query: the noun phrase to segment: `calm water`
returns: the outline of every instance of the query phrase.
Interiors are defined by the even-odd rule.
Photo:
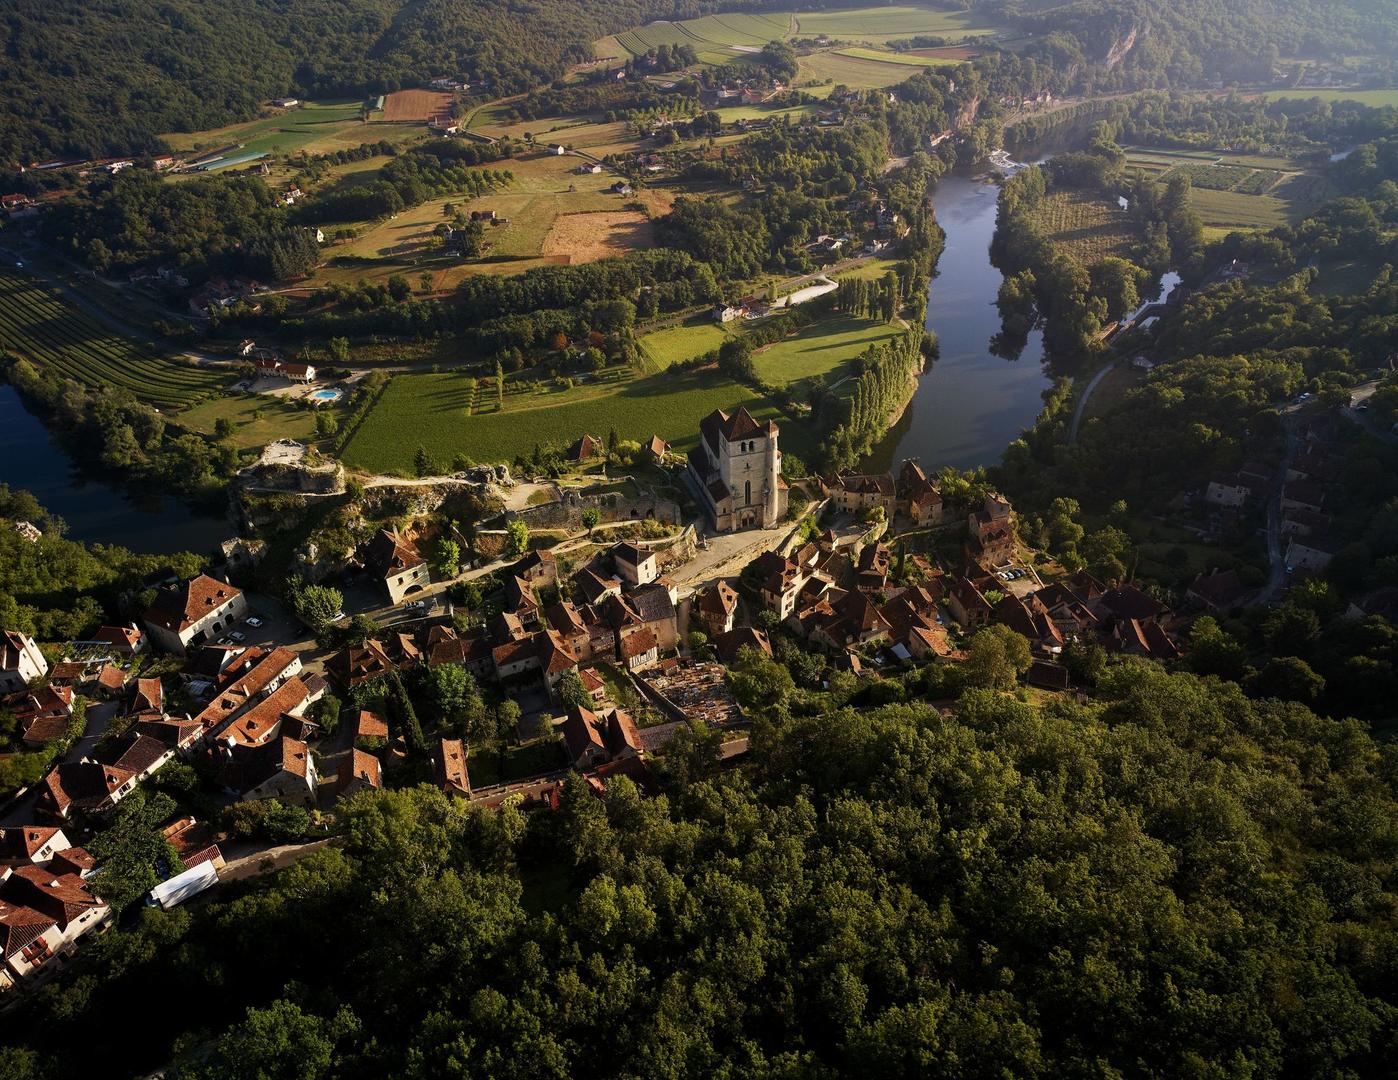
[[[31,491],[48,510],[66,520],[69,539],[116,544],[140,552],[160,554],[188,550],[206,554],[234,531],[223,517],[198,514],[177,501],[156,496],[137,498],[100,480],[83,477],[61,445],[56,442],[40,420],[25,409],[14,387],[0,384],[0,482]]]
[[[994,232],[999,186],[954,173],[940,179],[934,195],[936,218],[946,233],[946,245],[930,287],[926,326],[940,338],[940,357],[921,378],[908,411],[875,456],[881,464],[896,464],[906,457],[918,457],[928,470],[948,465],[964,469],[997,463],[1007,445],[1033,424],[1042,406],[1042,392],[1052,384],[1043,367],[1042,332],[1033,330],[1017,360],[1007,360],[990,353],[991,340],[1001,327],[995,302],[1002,278],[990,261],[989,248]]]

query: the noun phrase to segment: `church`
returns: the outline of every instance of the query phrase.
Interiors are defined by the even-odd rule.
[[[688,468],[696,490],[707,512],[714,531],[731,532],[750,527],[773,528],[783,519],[787,504],[787,488],[781,477],[781,456],[778,446],[779,427],[772,421],[760,426],[743,407],[731,416],[718,409],[700,421],[700,443],[688,455]]]

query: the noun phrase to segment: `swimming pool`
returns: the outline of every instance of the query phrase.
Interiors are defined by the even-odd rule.
[[[312,392],[309,396],[311,400],[328,403],[337,401],[341,398],[343,391],[336,389],[320,389]]]

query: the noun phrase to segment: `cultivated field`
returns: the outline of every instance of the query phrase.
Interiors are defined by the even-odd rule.
[[[386,122],[424,122],[438,113],[450,109],[453,99],[450,93],[417,89],[395,91],[386,96],[382,118]]]
[[[229,152],[229,159],[242,158],[249,154],[326,153],[382,140],[399,143],[425,135],[421,124],[368,124],[361,120],[361,103],[357,99],[307,103],[297,108],[252,121],[194,133],[172,133],[162,136],[177,155],[191,155],[234,144],[241,146],[237,153]]]
[[[0,347],[34,363],[37,367],[94,387],[111,386],[129,391],[142,400],[163,409],[179,409],[214,394],[229,381],[227,374],[166,358],[146,346],[112,333],[86,314],[70,306],[29,277],[0,270]]]
[[[1393,106],[1398,107],[1398,89],[1354,90],[1308,89],[1269,91],[1262,95],[1269,101],[1282,100],[1307,100],[1318,99],[1329,102],[1338,102],[1351,101],[1374,107]]]
[[[604,437],[613,427],[623,439],[642,441],[657,433],[683,451],[696,444],[698,421],[717,407],[730,410],[744,404],[760,419],[781,418],[771,401],[754,398],[752,392],[711,371],[665,373],[629,380],[598,396],[578,397],[572,392],[544,397],[548,404],[530,408],[527,394],[519,406],[507,405],[503,411],[468,414],[469,396],[464,379],[454,374],[397,375],[346,448],[342,457],[348,466],[373,472],[411,473],[418,445],[445,462],[460,453],[480,462],[511,461],[517,456],[531,454],[534,445],[564,447],[585,432]],[[800,455],[801,436],[783,431],[783,442]]]
[[[638,345],[658,370],[715,350],[721,346],[728,336],[724,328],[707,313],[693,317],[677,325],[644,335],[638,339]]]
[[[547,259],[561,258],[564,265],[583,263],[624,254],[630,251],[654,246],[653,226],[647,215],[634,211],[595,211],[558,214],[543,241],[541,253]]]
[[[774,385],[784,386],[821,375],[831,385],[842,377],[847,363],[873,345],[890,340],[901,333],[899,328],[883,322],[839,316],[809,325],[797,333],[755,353],[754,362],[761,378]]]
[[[920,6],[901,5],[833,11],[798,13],[795,34],[801,38],[825,36],[831,38],[876,41],[919,35],[935,35],[951,39],[969,38],[994,33],[998,28],[995,23],[975,12],[953,12]]]
[[[1208,240],[1216,239],[1233,230],[1271,228],[1300,219],[1334,193],[1325,177],[1306,171],[1306,166],[1285,156],[1258,154],[1238,154],[1209,150],[1182,150],[1132,146],[1127,149],[1127,167],[1141,169],[1161,181],[1180,174],[1191,179],[1191,205],[1203,220]]]
[[[798,57],[798,85],[804,81],[820,82],[827,80],[856,89],[871,89],[887,87],[904,81],[912,75],[913,69],[897,63],[887,63],[840,55],[833,51],[820,51]]]
[[[860,47],[849,47],[835,50],[836,55],[846,57],[904,66],[909,68],[934,67],[953,65],[961,61],[942,57],[921,55],[913,52],[896,52]]]
[[[711,15],[679,22],[661,21],[602,40],[594,45],[594,51],[600,55],[615,45],[632,56],[641,56],[663,45],[685,44],[694,48],[701,62],[713,64],[733,63],[760,50],[768,41],[787,39],[792,29],[792,17],[784,13]]]
[[[1051,192],[1035,211],[1035,219],[1043,232],[1065,248],[1084,266],[1091,266],[1109,256],[1129,257],[1131,247],[1135,240],[1126,213],[1102,197],[1077,190]]]

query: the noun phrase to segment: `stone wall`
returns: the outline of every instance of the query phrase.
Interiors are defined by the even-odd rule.
[[[606,523],[653,518],[665,524],[676,525],[681,524],[682,514],[680,506],[672,500],[656,497],[628,498],[619,492],[596,495],[583,495],[575,491],[564,489],[561,500],[505,512],[506,520],[522,520],[532,529],[566,529],[573,533],[584,528],[581,515],[584,509],[593,508],[599,510],[601,523]]]

